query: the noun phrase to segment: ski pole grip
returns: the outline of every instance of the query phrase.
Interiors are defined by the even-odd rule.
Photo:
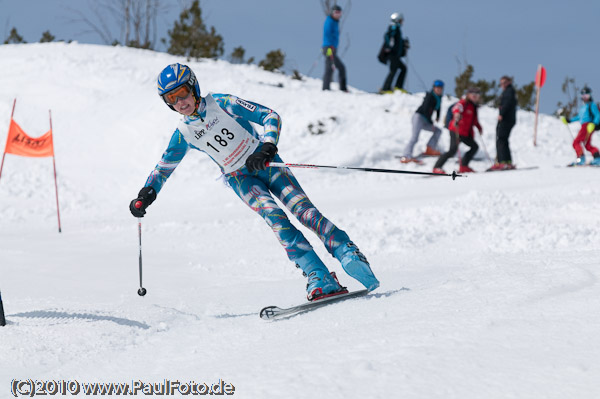
[[[137,201],[134,205],[136,209],[140,209],[142,206],[142,201]]]

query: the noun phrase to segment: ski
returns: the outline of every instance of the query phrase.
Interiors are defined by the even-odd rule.
[[[537,169],[540,167],[536,166],[531,166],[529,167],[522,167],[518,168],[516,167],[512,169],[501,169],[497,170],[491,169],[492,168],[486,170],[485,172],[499,172],[510,171],[529,170]]]
[[[438,158],[443,154],[441,153],[436,155],[432,154],[430,154],[423,152],[416,157],[419,158]]]
[[[590,163],[586,164],[569,164],[565,166],[570,167],[576,167],[574,168],[583,167],[600,167],[600,165],[594,165]]]
[[[363,289],[325,298],[311,302],[304,303],[300,305],[289,307],[291,308],[282,308],[275,306],[267,306],[260,311],[260,318],[264,320],[272,320],[286,318],[310,311],[335,303],[343,301],[348,299],[355,298],[367,295],[370,291],[366,289]]]
[[[402,156],[395,156],[395,158],[399,159],[401,163],[407,164],[410,163],[414,163],[418,165],[424,165],[425,163],[425,162],[417,158],[410,158]]]

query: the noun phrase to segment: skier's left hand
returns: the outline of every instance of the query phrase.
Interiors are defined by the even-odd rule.
[[[272,161],[276,154],[278,150],[275,144],[269,142],[265,142],[261,147],[260,151],[254,153],[249,156],[246,161],[246,166],[249,172],[254,172],[258,170],[266,170],[266,163]]]
[[[588,133],[592,133],[595,129],[596,125],[592,122],[591,122],[587,124],[587,131]]]

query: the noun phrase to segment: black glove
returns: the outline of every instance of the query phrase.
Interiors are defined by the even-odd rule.
[[[129,208],[133,216],[138,217],[142,217],[146,214],[145,210],[156,198],[156,190],[152,187],[145,187],[140,190],[137,198],[131,201]]]
[[[245,164],[250,173],[260,170],[266,170],[266,162],[271,162],[277,153],[278,150],[275,144],[267,142],[262,145],[259,151],[252,154],[248,157]]]

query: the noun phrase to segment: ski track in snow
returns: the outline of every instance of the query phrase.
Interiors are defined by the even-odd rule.
[[[306,281],[285,256],[269,228],[218,179],[219,171],[202,153],[190,152],[166,185],[142,222],[145,297],[138,297],[137,225],[127,208],[160,157],[178,120],[156,95],[155,76],[169,62],[189,63],[199,77],[202,92],[230,93],[274,108],[284,119],[279,149],[284,161],[291,162],[429,171],[435,159],[425,159],[426,166],[402,165],[393,157],[401,153],[411,133],[410,119],[424,94],[382,96],[360,92],[321,92],[319,80],[296,81],[282,75],[264,72],[255,66],[205,60],[191,62],[165,54],[118,47],[55,43],[0,46],[0,126],[8,127],[13,97],[18,96],[15,119],[32,137],[48,131],[48,108],[52,109],[63,233],[57,234],[51,160],[7,156],[0,181],[0,285],[8,325],[0,330],[0,398],[10,397],[11,379],[77,380],[81,382],[160,382],[165,379],[213,383],[221,379],[235,385],[238,398],[391,398],[600,398],[600,297],[598,260],[600,256],[599,168],[558,168],[574,158],[567,130],[555,117],[540,115],[537,147],[532,146],[533,113],[519,111],[510,146],[517,166],[540,166],[536,170],[475,174],[455,179],[353,172],[295,169],[294,173],[321,212],[349,234],[370,261],[382,286],[371,294],[278,322],[260,321],[258,311],[266,305],[289,306],[303,302]],[[350,289],[360,289],[311,233],[302,230],[326,263]],[[494,138],[497,110],[482,106],[480,113],[486,148],[495,156]],[[471,165],[480,172],[491,165],[481,150]],[[320,122],[327,132],[314,136],[307,127]],[[422,132],[416,151],[424,147],[430,133]],[[453,158],[444,167],[449,172],[457,165]],[[445,130],[440,145],[449,146]],[[0,142],[5,143],[6,130],[0,130]],[[452,100],[444,98],[443,112]]]

